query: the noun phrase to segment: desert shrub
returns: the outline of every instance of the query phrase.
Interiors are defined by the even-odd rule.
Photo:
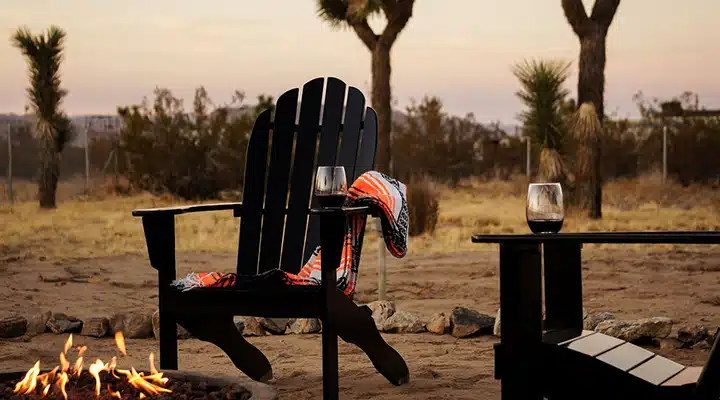
[[[407,196],[409,215],[409,236],[416,236],[425,233],[433,233],[437,225],[439,217],[439,195],[437,191],[430,180],[426,178],[418,178],[409,183],[407,189]]]
[[[472,114],[468,114],[463,117],[452,116],[443,110],[443,104],[439,98],[426,96],[419,103],[412,101],[401,118],[397,118],[394,126],[392,143],[393,149],[393,173],[399,179],[408,181],[417,176],[428,176],[437,181],[446,182],[452,186],[456,185],[460,179],[472,176],[482,159],[483,140],[491,135],[492,131],[477,122]]]
[[[119,150],[124,164],[123,171],[133,187],[157,193],[169,193],[185,199],[201,199],[218,198],[222,191],[237,189],[242,186],[247,145],[253,122],[258,112],[272,104],[272,97],[259,96],[256,108],[241,106],[235,108],[227,106],[214,107],[206,91],[202,87],[196,90],[192,110],[188,112],[184,109],[181,99],[174,97],[169,90],[157,88],[152,106],[145,104],[118,108],[124,126],[120,138]],[[242,102],[243,96],[236,91],[235,102]]]

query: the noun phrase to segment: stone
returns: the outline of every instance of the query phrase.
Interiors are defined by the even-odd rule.
[[[100,338],[106,336],[109,330],[109,319],[102,317],[93,317],[84,321],[83,324],[82,329],[80,334],[84,336],[90,336]]]
[[[109,333],[113,335],[119,331],[123,331],[126,317],[126,313],[119,313],[112,315],[109,319]]]
[[[451,314],[451,335],[458,338],[462,338],[485,334],[491,334],[493,330],[495,322],[495,318],[489,315],[480,313],[474,310],[463,307],[456,307]]]
[[[425,324],[418,315],[410,312],[399,310],[387,319],[382,327],[382,331],[390,333],[419,333],[425,331]]]
[[[152,327],[153,337],[157,340],[159,340],[160,334],[160,319],[159,310],[156,310],[152,316]],[[187,339],[192,338],[192,334],[189,331],[179,324],[177,324],[177,330],[176,339]]]
[[[662,349],[679,349],[684,347],[684,343],[681,341],[675,338],[667,337],[669,338],[660,339],[659,342],[659,347]]]
[[[691,349],[692,348],[694,350],[708,350],[712,348],[712,344],[707,341],[708,340],[704,340],[692,345]]]
[[[27,335],[34,336],[48,331],[47,322],[52,315],[52,311],[47,311],[35,314],[28,319],[28,322],[26,332]]]
[[[154,334],[153,329],[152,314],[140,312],[132,312],[128,313],[119,313],[112,316],[109,320],[109,331],[112,335],[119,331],[121,331],[126,338],[134,338],[138,339],[143,338],[151,338]]]
[[[710,337],[709,328],[697,325],[692,326],[684,326],[679,328],[677,334],[678,339],[686,345],[685,347],[690,347]]]
[[[605,321],[615,319],[614,315],[609,312],[602,312],[596,313],[588,314],[584,321],[583,325],[583,329],[588,330],[595,330],[598,324]]]
[[[259,318],[259,322],[266,331],[277,335],[281,335],[285,333],[290,322],[291,322],[289,318]]]
[[[320,332],[321,328],[321,323],[319,319],[315,318],[297,318],[289,324],[286,333],[297,334],[307,334],[316,333]]]
[[[450,328],[450,316],[442,312],[432,315],[428,320],[426,327],[427,331],[435,334],[442,335],[448,332]]]
[[[498,310],[496,314],[496,317],[494,322],[493,333],[494,336],[499,337],[501,336],[501,311],[498,307]]]
[[[242,334],[244,330],[245,324],[244,317],[238,316],[234,316],[233,321],[234,319],[234,323],[238,331]]]
[[[391,317],[396,311],[395,303],[385,300],[379,300],[367,304],[367,308],[369,308],[372,313],[372,317],[378,329],[381,329],[387,319]]]
[[[653,317],[634,320],[607,320],[598,324],[595,331],[630,342],[637,342],[644,339],[662,339],[666,338],[670,335],[672,328],[672,319],[664,317]]]
[[[26,318],[15,314],[0,314],[0,338],[14,338],[23,336],[26,332],[28,322]]]
[[[258,318],[254,317],[246,317],[243,322],[243,329],[242,334],[245,336],[263,336],[270,335],[270,333],[266,332],[260,322]]]
[[[57,334],[68,333],[77,333],[81,331],[83,323],[81,320],[73,316],[69,316],[65,314],[61,313],[54,313],[48,320],[46,325],[52,332]]]

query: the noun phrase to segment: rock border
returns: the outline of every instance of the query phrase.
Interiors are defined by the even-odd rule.
[[[64,334],[69,333],[98,338],[112,336],[115,332],[122,331],[126,338],[159,338],[159,310],[152,312],[135,312],[117,313],[108,317],[98,316],[82,320],[71,315],[46,311],[27,316],[10,313],[0,314],[0,339],[29,341],[32,337],[44,333]],[[491,336],[500,337],[501,314],[499,308],[494,316],[465,307],[456,307],[448,313],[440,312],[427,317],[408,311],[397,309],[393,302],[384,300],[361,305],[372,317],[379,330],[385,333],[410,334],[427,332],[438,335],[450,335],[457,338],[468,338],[480,336]],[[631,320],[619,320],[610,312],[584,312],[584,329],[596,331],[634,343],[658,346],[662,348],[677,348],[710,349],[715,339],[716,329],[701,325],[676,326],[670,318],[656,317]],[[260,336],[320,333],[322,329],[321,320],[314,318],[281,318],[235,317],[235,324],[244,336]],[[177,339],[193,338],[188,331],[178,325]]]

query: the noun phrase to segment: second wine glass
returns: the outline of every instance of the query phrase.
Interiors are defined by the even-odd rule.
[[[319,166],[317,172],[315,182],[315,194],[321,207],[342,207],[347,196],[347,181],[344,167],[340,166]]]
[[[564,219],[564,212],[563,195],[560,183],[536,183],[529,185],[526,209],[526,216],[528,225],[533,233],[556,233],[560,231],[563,225]]]

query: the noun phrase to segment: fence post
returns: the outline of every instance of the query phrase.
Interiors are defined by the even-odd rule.
[[[663,127],[663,156],[662,154],[663,160],[662,183],[665,184],[667,179],[667,124],[664,124]]]
[[[12,127],[12,122],[8,120],[7,125],[7,136],[8,154],[7,177],[7,185],[8,199],[11,203],[14,202],[13,185],[13,173],[12,168],[13,164],[12,155],[12,133],[11,135]]]
[[[375,218],[377,232],[379,233],[378,254],[378,300],[386,300],[386,285],[387,281],[386,274],[386,258],[384,242],[382,234],[382,227],[380,218]]]
[[[89,194],[90,186],[89,182],[90,178],[89,163],[89,129],[92,121],[92,117],[88,117],[85,123],[84,137],[85,143],[84,142],[85,170],[85,194]]]
[[[531,178],[531,146],[530,137],[526,135],[525,139],[526,145],[526,177],[529,182]]]

